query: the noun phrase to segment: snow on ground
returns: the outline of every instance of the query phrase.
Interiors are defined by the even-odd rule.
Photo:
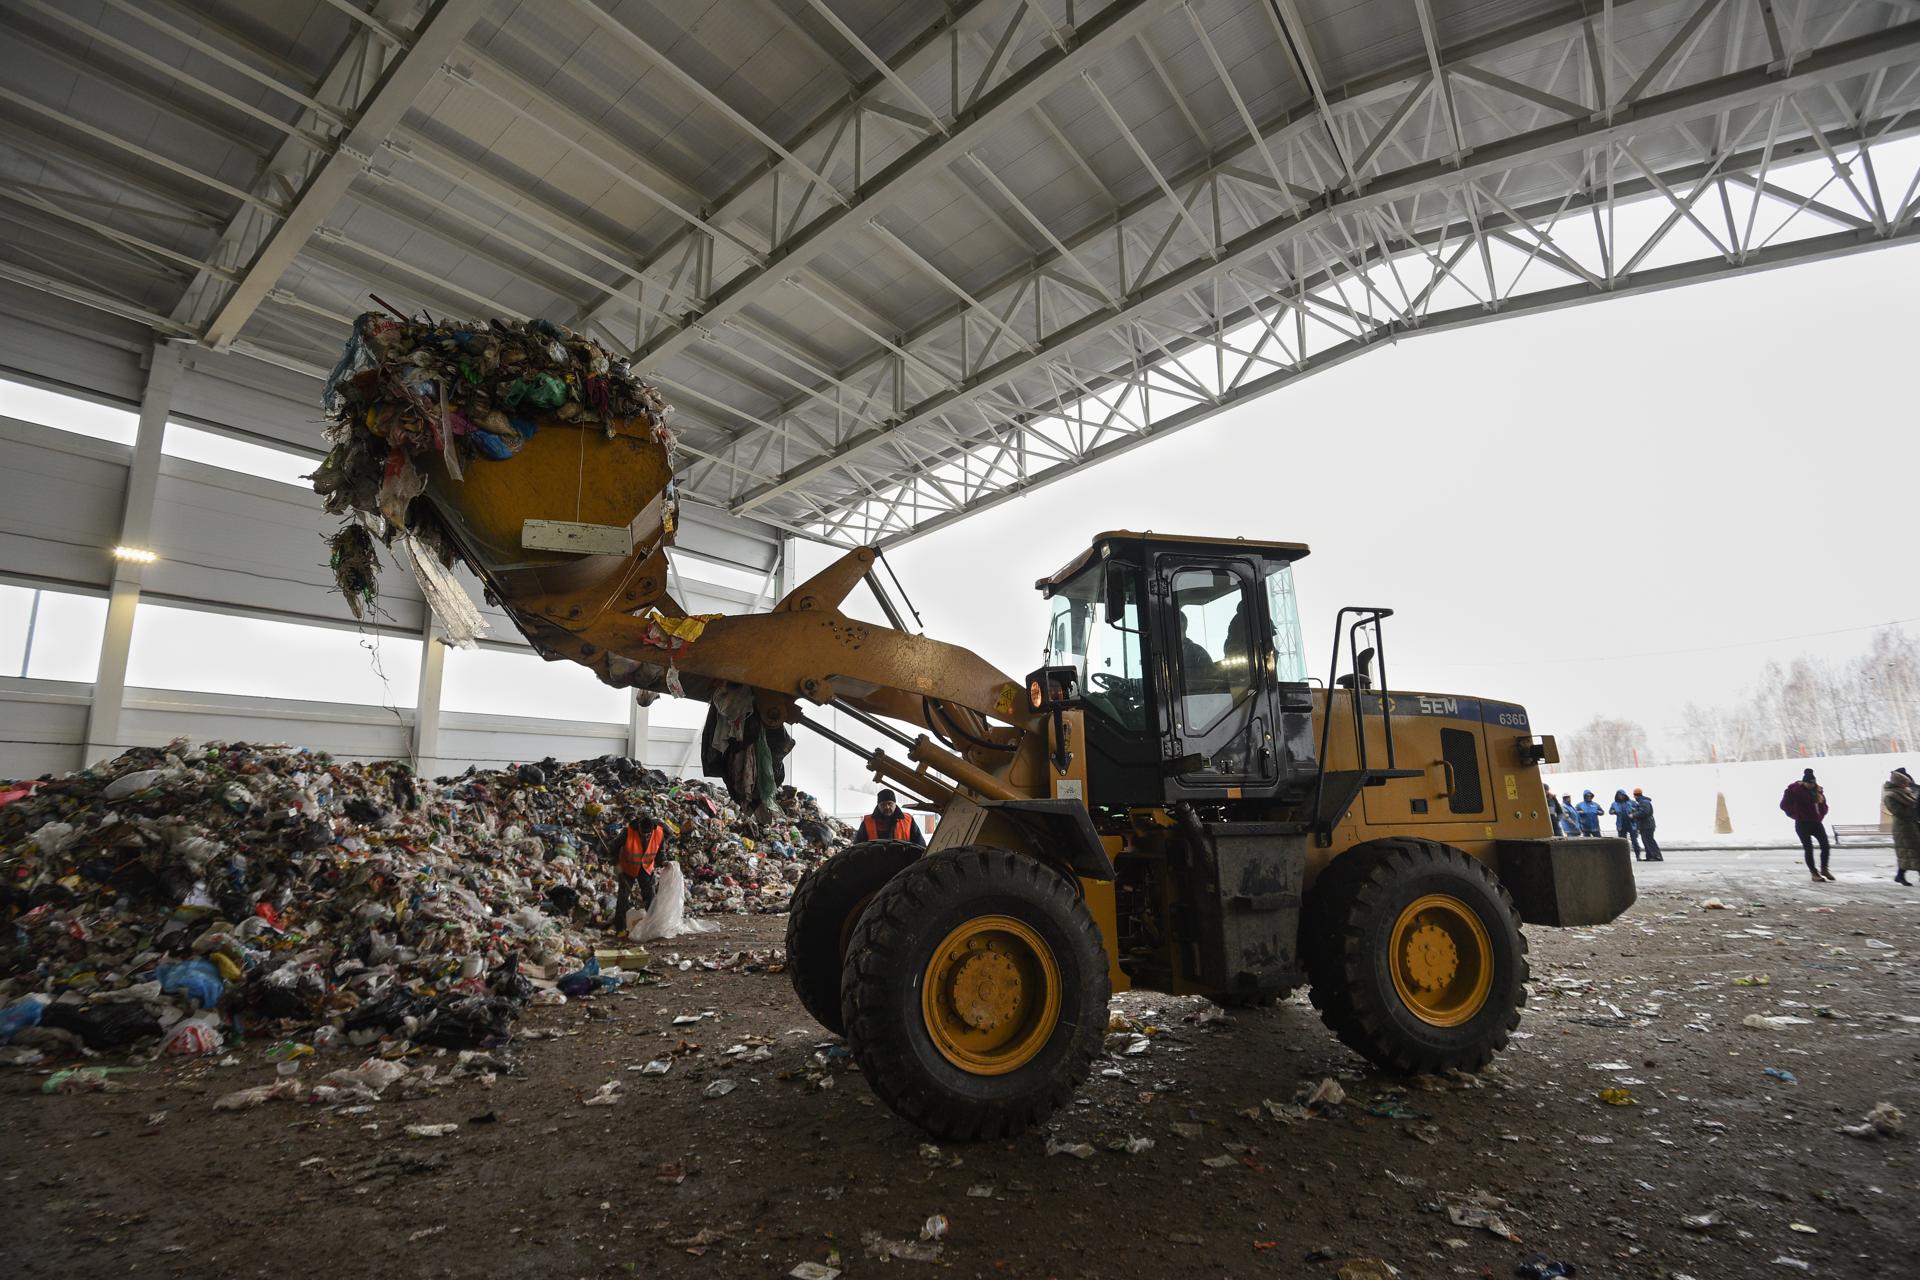
[[[1782,791],[1808,767],[1813,767],[1831,805],[1830,825],[1877,827],[1880,822],[1880,787],[1894,766],[1905,766],[1920,776],[1920,754],[1903,753],[1689,765],[1674,765],[1605,771],[1551,773],[1546,780],[1556,794],[1571,794],[1576,801],[1589,788],[1604,807],[1617,789],[1642,788],[1655,804],[1661,840],[1686,841],[1715,838],[1716,795],[1725,795],[1734,838],[1747,844],[1795,841],[1792,824],[1777,808]],[[1603,831],[1612,834],[1612,819],[1603,819]]]

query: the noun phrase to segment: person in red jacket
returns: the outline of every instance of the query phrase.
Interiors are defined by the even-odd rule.
[[[883,840],[902,841],[924,848],[925,840],[912,815],[899,808],[895,792],[888,787],[878,791],[875,810],[861,820],[855,843],[866,843]]]
[[[1830,846],[1823,822],[1830,809],[1812,769],[1804,770],[1801,780],[1787,786],[1779,806],[1794,822],[1796,832],[1802,844],[1807,867],[1815,883],[1837,879],[1828,869]],[[1820,851],[1819,866],[1815,865],[1812,846],[1817,838]]]

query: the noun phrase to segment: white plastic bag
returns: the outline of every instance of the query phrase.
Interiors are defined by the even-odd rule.
[[[161,1047],[162,1053],[183,1056],[197,1056],[220,1051],[224,1046],[224,1037],[211,1016],[203,1015],[182,1020],[174,1025],[166,1034]]]
[[[677,862],[670,861],[660,870],[652,906],[642,913],[638,922],[632,926],[628,936],[635,941],[644,942],[709,931],[713,925],[689,917],[686,913],[686,886],[684,874]]]

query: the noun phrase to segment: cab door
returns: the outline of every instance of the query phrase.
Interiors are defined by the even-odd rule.
[[[1153,589],[1158,602],[1163,699],[1160,711],[1166,760],[1195,762],[1169,777],[1168,799],[1234,799],[1242,789],[1270,788],[1278,775],[1273,744],[1272,676],[1267,670],[1268,626],[1258,564],[1251,558],[1191,558],[1165,554],[1157,559]]]

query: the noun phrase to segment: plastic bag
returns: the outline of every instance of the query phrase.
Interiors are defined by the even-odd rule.
[[[368,1058],[355,1068],[334,1070],[322,1078],[321,1085],[344,1089],[364,1089],[377,1096],[393,1083],[408,1074],[409,1069],[405,1064],[380,1058]]]
[[[686,914],[686,881],[678,862],[667,862],[659,874],[653,904],[630,930],[629,936],[632,940],[642,942],[710,931],[715,926],[692,918]]]
[[[267,1017],[301,1019],[311,1017],[327,994],[327,983],[316,967],[288,963],[270,972],[256,975],[250,991],[255,1008]]]
[[[39,1025],[50,998],[43,994],[30,994],[0,1010],[0,1043],[8,1042],[14,1034]]]
[[[112,802],[127,798],[148,789],[176,771],[169,767],[135,771],[123,775],[107,785],[101,793],[104,800]]]
[[[431,1007],[427,1000],[405,989],[398,989],[362,1003],[350,1011],[344,1019],[344,1028],[349,1034],[373,1030],[388,1032],[404,1029],[409,1019],[420,1019]]]
[[[252,1109],[275,1099],[296,1099],[301,1096],[302,1090],[299,1080],[285,1079],[271,1085],[257,1086],[230,1093],[220,1098],[213,1106],[214,1112]]]
[[[40,1021],[43,1026],[70,1031],[79,1037],[89,1050],[102,1051],[121,1049],[141,1039],[159,1035],[162,1029],[158,1020],[144,1005],[136,1001],[117,1001],[95,1004],[57,1003],[47,1006]]]
[[[224,984],[215,965],[208,960],[196,958],[178,964],[162,965],[155,970],[154,977],[160,982],[162,993],[183,993],[207,1010],[217,1007],[224,993]]]
[[[432,1018],[412,1037],[419,1044],[450,1048],[472,1048],[493,1040],[510,1037],[512,1024],[519,1011],[518,1004],[504,998],[470,995],[444,997],[435,1004]]]
[[[224,1045],[223,1035],[210,1017],[203,1016],[182,1020],[169,1030],[161,1047],[162,1053],[183,1056],[196,1056],[220,1051]]]

